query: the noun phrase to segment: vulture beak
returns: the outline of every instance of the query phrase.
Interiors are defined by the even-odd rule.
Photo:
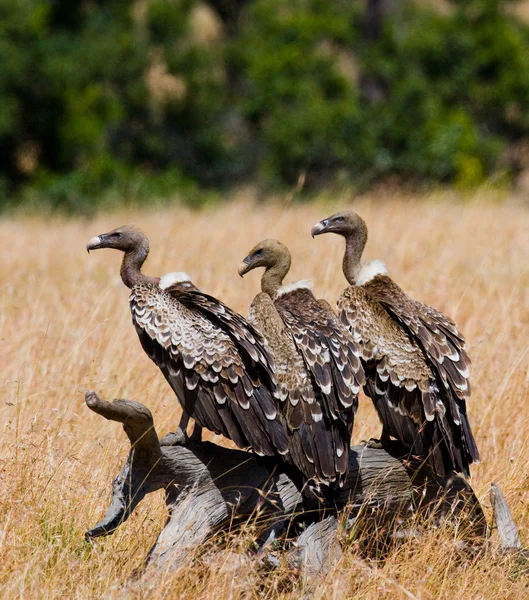
[[[239,266],[238,269],[238,274],[239,274],[241,278],[250,270],[251,270],[251,257],[247,256]]]
[[[88,241],[86,248],[88,253],[90,253],[90,250],[93,250],[101,248],[103,243],[103,236],[95,236]]]
[[[328,225],[328,220],[324,220],[314,225],[311,231],[311,234],[312,238],[323,233],[325,233],[327,225]]]

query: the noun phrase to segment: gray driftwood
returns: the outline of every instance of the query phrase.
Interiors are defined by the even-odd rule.
[[[529,550],[522,548],[518,531],[505,497],[497,484],[491,483],[490,497],[493,508],[494,516],[494,521],[498,532],[500,553],[507,555],[514,555],[522,571],[527,574],[529,571]]]
[[[272,459],[264,459],[245,451],[229,449],[207,442],[190,442],[185,447],[161,445],[149,410],[141,403],[125,400],[103,401],[94,391],[86,393],[86,404],[93,411],[107,419],[122,423],[131,444],[130,454],[114,482],[111,503],[102,520],[85,534],[88,539],[110,534],[127,519],[138,504],[147,494],[160,489],[165,489],[169,517],[147,558],[146,564],[178,566],[193,555],[193,551],[216,533],[229,532],[242,523],[251,523],[254,528],[257,554],[262,562],[270,564],[275,561],[271,543],[278,538],[290,540],[289,561],[309,574],[324,572],[339,560],[341,554],[340,531],[369,531],[370,526],[395,531],[394,524],[419,510],[434,511],[436,518],[463,517],[468,524],[469,535],[485,536],[486,524],[482,510],[469,485],[457,475],[443,481],[434,477],[425,469],[402,458],[404,451],[398,444],[387,451],[360,446],[351,447],[349,475],[343,487],[323,501],[303,492],[298,481]]]

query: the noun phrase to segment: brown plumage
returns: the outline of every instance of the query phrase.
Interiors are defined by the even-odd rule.
[[[270,357],[259,334],[242,317],[214,298],[200,292],[184,273],[172,273],[159,279],[143,275],[140,270],[149,252],[148,238],[134,228],[123,227],[91,239],[86,249],[111,248],[122,250],[125,254],[121,269],[122,281],[131,289],[130,300],[132,319],[144,350],[159,367],[181,403],[184,412],[180,426],[180,434],[185,428],[190,415],[198,425],[230,438],[241,448],[250,446],[258,454],[271,456],[288,452],[286,429],[278,409],[280,391],[272,369]]]
[[[469,476],[469,466],[480,459],[468,420],[466,409],[466,398],[470,395],[469,372],[470,361],[466,352],[464,338],[453,321],[434,309],[410,298],[387,275],[384,265],[377,260],[362,266],[361,259],[367,239],[367,228],[364,221],[354,211],[344,211],[328,218],[315,225],[311,234],[335,233],[345,237],[346,247],[343,263],[343,271],[350,285],[339,298],[338,305],[341,320],[349,329],[360,345],[367,379],[365,391],[372,399],[383,424],[382,443],[392,436],[406,445],[414,455],[428,459],[436,473],[443,476],[453,470]]]
[[[289,432],[289,446],[294,464],[317,486],[345,480],[348,464],[348,452],[359,390],[365,381],[357,345],[330,307],[317,300],[305,282],[282,287],[283,280],[290,268],[291,258],[287,247],[275,240],[265,240],[253,248],[239,269],[241,276],[254,268],[262,267],[266,269],[261,281],[262,292],[256,296],[250,308],[249,319],[264,336],[274,360],[277,375],[286,397],[284,410]]]

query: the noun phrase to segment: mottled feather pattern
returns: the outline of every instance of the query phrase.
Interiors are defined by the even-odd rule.
[[[270,296],[265,293],[260,293],[254,299],[249,309],[248,320],[263,336],[274,361],[276,373],[281,386],[283,401],[281,408],[285,417],[289,434],[289,448],[292,461],[309,480],[322,480],[325,476],[319,462],[318,451],[314,444],[313,429],[319,427],[322,420],[322,413],[302,358],[295,345],[292,337],[286,328]]]
[[[300,397],[305,397],[307,402],[312,403],[314,398],[309,378],[303,367],[302,358],[296,351],[294,342],[290,334],[286,331],[285,326],[272,301],[268,294],[261,292],[254,299],[250,307],[247,320],[259,331],[263,338],[272,358],[281,392],[281,398],[284,402],[288,398],[292,407],[297,407]],[[301,419],[301,407],[296,411],[290,412],[294,419]],[[292,390],[297,392],[293,395],[288,396]]]
[[[438,311],[422,303],[409,298],[388,276],[377,276],[364,286],[368,294],[386,309],[414,335],[426,354],[432,361],[446,388],[450,388],[459,398],[464,398],[470,395],[469,372],[470,360],[466,352],[464,338],[453,321]]]
[[[274,357],[277,375],[287,394],[287,400],[284,408],[290,432],[290,446],[294,464],[317,486],[343,480],[347,472],[349,442],[353,424],[358,392],[363,382],[363,372],[357,346],[334,315],[329,317],[310,291],[303,288],[297,288],[279,296],[274,302],[268,294],[261,293],[253,300],[248,317],[263,334]],[[311,323],[303,324],[303,316],[298,313],[299,307],[293,306],[297,298],[301,299],[305,310],[313,304],[317,306]],[[307,327],[321,330],[318,335],[300,331]],[[337,328],[339,333],[333,332],[333,324]],[[328,405],[331,397],[332,408]]]
[[[186,411],[202,426],[231,439],[240,447],[251,446],[257,453],[266,455],[285,454],[288,450],[286,432],[277,409],[279,391],[269,356],[259,335],[243,318],[215,299],[199,292],[195,287],[181,283],[164,290],[153,284],[138,284],[131,291],[130,302],[133,320],[144,349],[160,368]]]
[[[447,412],[446,417],[452,423],[447,434],[453,447],[457,449],[461,459],[456,464],[458,470],[468,474],[468,465],[479,461],[479,453],[467,418],[466,399],[470,394],[469,372],[470,360],[466,352],[464,338],[453,321],[435,309],[410,298],[388,276],[378,276],[364,286],[368,294],[382,305],[388,312],[417,342],[423,351],[436,377],[442,405]],[[452,444],[452,435],[457,438]]]
[[[363,359],[366,361],[386,359],[382,362],[385,374],[394,381],[404,386],[406,382],[419,381],[431,378],[431,370],[426,364],[420,348],[402,330],[379,304],[373,301],[362,287],[350,286],[342,294],[338,300],[338,311],[342,322],[350,331],[360,350]]]
[[[352,406],[356,402],[358,393],[364,382],[363,369],[360,360],[360,350],[348,332],[334,315],[329,313],[314,297],[310,290],[298,289],[277,299],[275,303],[281,316],[294,338],[297,347],[301,352],[306,363],[327,401],[325,407],[333,419],[339,418],[340,412]]]
[[[326,299],[318,298],[318,302],[329,314],[336,315],[336,312]]]
[[[200,308],[212,318],[217,320],[219,327],[228,324],[229,333],[240,345],[240,350],[248,354],[252,361],[260,363],[265,370],[271,387],[274,392],[277,385],[272,357],[264,351],[265,341],[256,329],[241,316],[213,297],[203,293],[189,295],[176,289],[170,288],[169,292],[177,295],[178,300],[185,305],[189,304],[194,307]]]
[[[441,475],[453,470],[469,475],[468,465],[478,459],[477,449],[468,424],[464,397],[470,389],[468,383],[463,384],[450,365],[455,359],[463,369],[455,369],[460,377],[465,369],[468,375],[468,358],[464,349],[464,341],[453,323],[434,310],[419,303],[421,310],[435,326],[426,327],[417,316],[410,313],[401,318],[395,316],[397,302],[402,313],[405,307],[415,307],[415,301],[400,304],[400,300],[389,286],[382,290],[389,278],[380,274],[362,286],[349,286],[338,300],[338,309],[342,322],[347,325],[361,349],[368,381],[365,387],[366,394],[371,397],[386,431],[391,435],[405,443],[413,454],[428,456],[435,471]],[[413,322],[413,326],[406,325],[406,321]],[[393,309],[388,306],[391,301]]]

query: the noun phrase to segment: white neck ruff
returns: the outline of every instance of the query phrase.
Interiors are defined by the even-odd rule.
[[[312,280],[301,280],[290,284],[284,285],[279,288],[276,293],[276,298],[281,296],[289,293],[298,289],[312,289]]]
[[[362,266],[356,278],[356,285],[359,286],[363,285],[371,280],[378,275],[387,275],[388,273],[387,269],[385,265],[382,261],[377,259],[366,263]]]
[[[162,276],[160,279],[159,286],[162,289],[166,289],[178,283],[187,282],[191,281],[190,277],[187,273],[183,272],[172,272]]]

